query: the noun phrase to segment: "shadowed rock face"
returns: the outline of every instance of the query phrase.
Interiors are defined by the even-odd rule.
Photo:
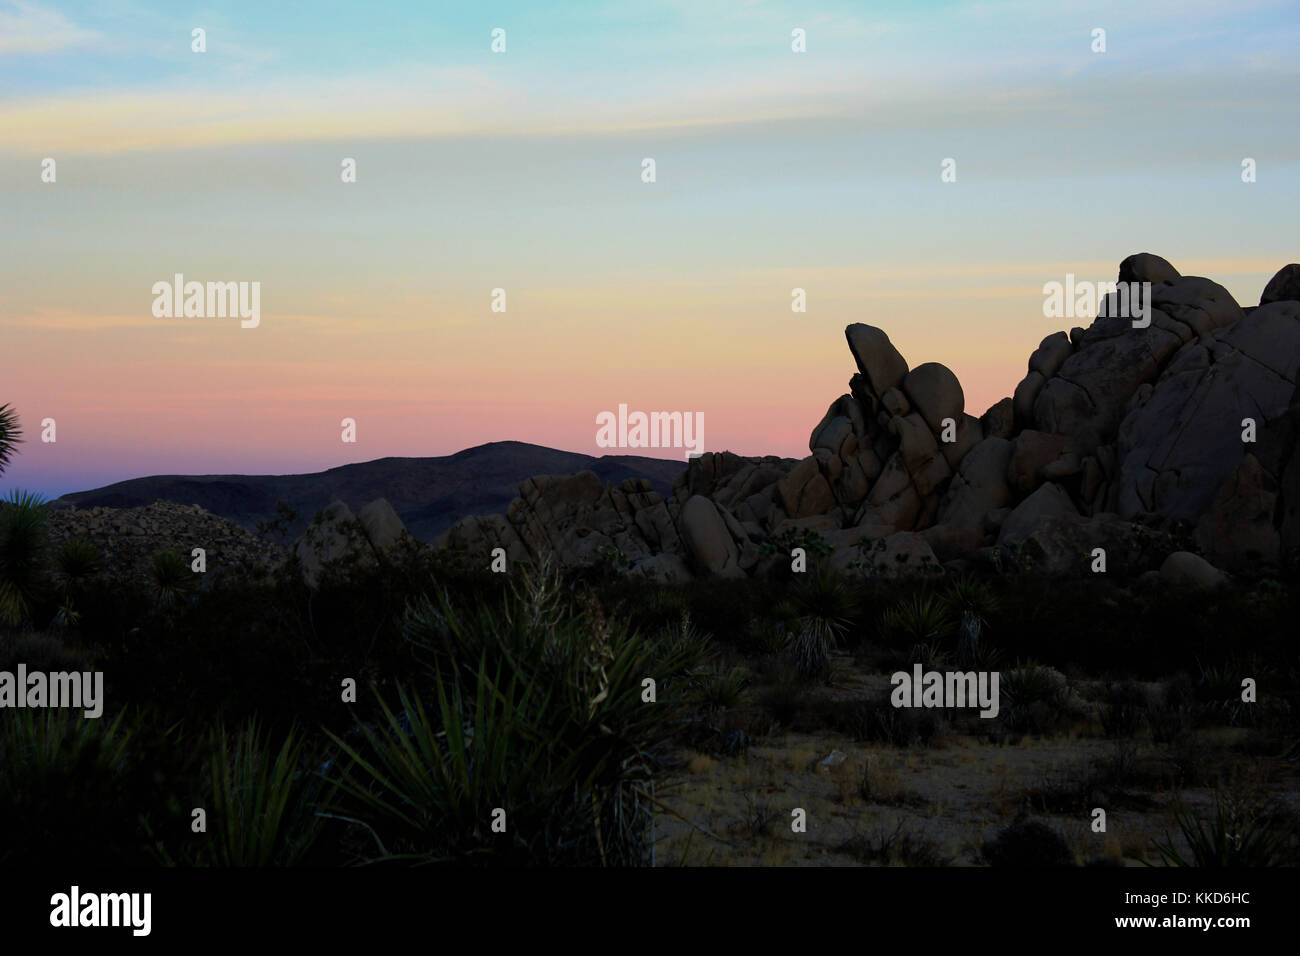
[[[694,574],[764,573],[811,532],[832,546],[832,567],[861,567],[859,540],[888,541],[889,554],[908,543],[947,560],[988,559],[997,546],[1018,548],[1047,573],[1085,573],[1099,548],[1131,557],[1138,525],[1188,529],[1205,556],[1231,569],[1277,560],[1282,548],[1300,545],[1300,461],[1293,461],[1300,431],[1300,265],[1288,265],[1269,283],[1258,307],[1243,310],[1223,287],[1205,278],[1182,275],[1161,257],[1140,252],[1119,264],[1119,282],[1150,282],[1150,324],[1138,328],[1107,299],[1090,327],[1050,333],[1029,358],[1026,378],[979,419],[965,413],[962,387],[950,369],[933,362],[911,367],[882,329],[859,323],[846,327],[846,341],[857,372],[811,433],[808,458],[795,460],[708,453],[692,460],[666,497],[633,482],[598,487],[594,477],[540,479],[500,515],[467,519],[452,527],[441,543],[487,555],[497,545],[518,558],[536,559],[549,551],[564,562],[585,562],[598,544],[622,550],[632,572],[670,581]],[[1220,581],[1180,554],[1173,566],[1199,569],[1172,577],[1188,583]],[[779,557],[760,559],[760,544],[771,541]]]

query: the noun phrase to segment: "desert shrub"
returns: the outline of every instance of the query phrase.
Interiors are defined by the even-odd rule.
[[[1156,805],[1149,797],[1128,788],[1142,783],[1153,784],[1152,779],[1139,773],[1137,746],[1130,739],[1117,739],[1105,756],[1055,770],[1045,775],[1038,784],[1024,792],[1025,806],[1038,812],[1066,814],[1086,814],[1094,807],[1150,809]]]
[[[741,649],[747,653],[758,655],[771,655],[779,652],[786,647],[790,639],[790,635],[784,621],[776,618],[763,617],[753,619],[745,630]]]
[[[1170,706],[1162,706],[1151,711],[1148,717],[1148,722],[1151,727],[1151,738],[1158,744],[1172,744],[1191,732],[1193,724],[1191,711],[1184,708],[1170,708]]]
[[[983,845],[981,853],[984,862],[995,867],[1045,868],[1071,867],[1075,865],[1074,855],[1063,837],[1054,829],[1041,821],[1030,819],[1012,823]]]
[[[942,852],[933,841],[910,828],[904,819],[899,819],[892,828],[884,824],[878,824],[870,830],[860,831],[840,846],[839,851],[864,864],[887,866],[927,867],[945,866],[951,862],[951,858]]]
[[[18,663],[24,663],[29,671],[54,672],[89,670],[86,653],[66,645],[59,637],[41,632],[19,632],[0,635],[0,671],[14,671]]]
[[[790,728],[809,707],[810,697],[808,685],[797,674],[781,679],[764,689],[758,696],[758,705],[778,726]]]
[[[999,719],[1004,727],[1014,732],[1041,734],[1057,729],[1068,715],[1068,687],[1064,678],[1059,672],[1031,661],[1017,665],[1014,669],[1002,671],[1000,677],[1000,708]]]
[[[760,614],[767,603],[770,586],[762,582],[746,578],[738,579],[711,576],[697,578],[683,587],[683,595],[691,615],[701,628],[719,639],[737,645],[743,642],[743,636],[751,620]]]
[[[921,807],[925,805],[925,799],[905,786],[897,767],[887,763],[884,759],[876,755],[869,755],[865,762],[857,782],[857,793],[865,803],[901,807]]]
[[[754,840],[770,835],[774,826],[781,818],[779,810],[773,808],[771,801],[749,791],[745,796],[746,806],[741,830],[749,839]]]
[[[149,744],[166,758],[153,765],[139,758],[149,737],[159,735],[121,713],[115,718],[86,719],[80,711],[63,708],[14,710],[0,724],[0,845],[0,866],[47,866],[53,861],[69,866],[141,866],[153,862],[147,817],[160,827],[174,818],[175,804],[168,806],[169,785],[175,782],[168,769],[182,754],[174,737]]]
[[[759,547],[760,558],[782,557],[788,559],[795,548],[803,548],[813,563],[830,555],[832,549],[821,534],[813,530],[804,528],[795,529],[791,528],[769,537]]]
[[[674,626],[686,615],[689,619],[690,609],[686,597],[681,588],[675,585],[650,585],[646,581],[633,578],[622,578],[611,590],[612,602],[617,603],[629,625],[648,633],[657,633]],[[747,641],[742,639],[741,646],[746,646]],[[761,623],[763,619],[758,619],[753,623]]]
[[[1190,733],[1193,727],[1194,687],[1186,674],[1180,674],[1165,684],[1159,699],[1149,710],[1148,719],[1153,741],[1159,744],[1171,744],[1180,740]]]
[[[894,747],[931,746],[941,738],[947,727],[947,720],[943,711],[929,708],[895,708],[887,701],[859,699],[837,703],[832,715],[832,726],[837,730],[852,736],[856,741],[887,744]]]
[[[1141,684],[1130,680],[1108,683],[1100,717],[1103,731],[1107,737],[1132,737],[1139,733],[1147,721],[1149,705],[1146,693]]]

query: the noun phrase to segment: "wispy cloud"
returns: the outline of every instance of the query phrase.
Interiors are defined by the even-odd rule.
[[[19,1],[0,5],[0,55],[22,55],[45,54],[93,43],[99,39],[99,34],[81,28],[56,11]]]

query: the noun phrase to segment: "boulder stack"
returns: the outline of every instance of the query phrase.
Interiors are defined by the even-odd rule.
[[[1159,256],[1141,252],[1120,263],[1119,282],[1150,282],[1149,325],[1121,315],[1113,296],[1102,300],[1092,325],[1045,335],[1014,392],[977,418],[966,411],[962,385],[947,367],[933,362],[911,367],[882,329],[857,322],[844,330],[856,372],[810,434],[809,455],[801,460],[708,453],[692,460],[666,501],[637,479],[603,487],[592,472],[530,479],[505,515],[462,519],[439,543],[488,556],[495,546],[524,561],[550,553],[567,563],[590,563],[602,554],[621,553],[625,569],[664,581],[702,574],[736,576],[764,571],[763,550],[782,552],[814,533],[832,547],[831,565],[845,570],[871,568],[863,549],[914,556],[897,566],[987,557],[996,549],[1012,548],[1032,556],[1037,570],[1054,574],[1081,573],[1091,568],[1097,548],[1132,557],[1145,528],[1184,529],[1204,556],[1224,569],[1263,568],[1300,543],[1300,462],[1295,453],[1300,435],[1300,265],[1287,265],[1269,282],[1258,306],[1243,309],[1222,286],[1204,277],[1184,276]],[[1180,554],[1162,577],[1206,581],[1214,577]]]

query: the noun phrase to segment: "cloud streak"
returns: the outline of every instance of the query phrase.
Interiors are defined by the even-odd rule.
[[[47,54],[94,43],[100,39],[99,34],[79,27],[58,12],[25,2],[13,2],[0,7],[0,56]]]

